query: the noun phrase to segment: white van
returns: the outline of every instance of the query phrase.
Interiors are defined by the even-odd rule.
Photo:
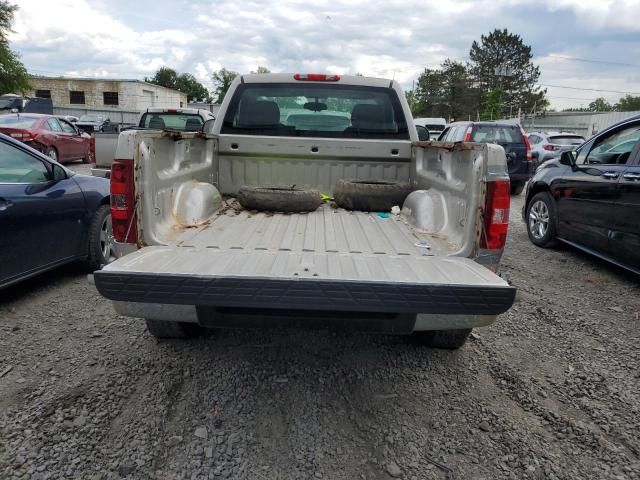
[[[430,133],[431,139],[437,139],[444,129],[447,123],[444,118],[415,118],[413,123],[417,126],[421,126],[427,129]]]

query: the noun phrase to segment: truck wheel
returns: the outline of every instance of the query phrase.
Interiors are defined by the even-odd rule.
[[[473,329],[461,329],[457,330],[440,330],[416,332],[414,335],[419,342],[426,346],[436,348],[454,350],[460,348],[465,344],[472,330]]]
[[[242,206],[248,210],[287,212],[308,212],[316,210],[322,203],[319,191],[311,189],[306,189],[284,186],[242,186],[239,190],[237,199]]]
[[[91,271],[95,271],[114,260],[113,245],[114,242],[113,235],[110,205],[101,205],[96,211],[89,229],[88,238],[88,247],[87,264]]]
[[[349,180],[341,179],[336,182],[334,189],[334,200],[338,206],[348,210],[352,210],[370,212],[390,212],[393,206],[397,206],[402,207],[405,199],[413,189],[408,182],[400,182],[377,180]]]
[[[545,248],[554,246],[556,242],[555,202],[547,192],[539,192],[531,198],[527,206],[526,213],[526,223],[527,231],[530,241],[537,246]]]
[[[197,337],[202,334],[202,329],[199,325],[192,323],[172,321],[166,321],[149,319],[145,319],[148,331],[155,337],[161,339],[184,339]]]
[[[511,185],[511,195],[515,195],[516,196],[521,194],[525,186],[525,182],[520,181],[518,182],[512,182]]]

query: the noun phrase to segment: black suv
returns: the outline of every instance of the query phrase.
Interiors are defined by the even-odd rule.
[[[519,124],[513,123],[487,121],[481,122],[461,121],[449,124],[439,137],[437,141],[451,142],[466,141],[464,142],[493,143],[502,146],[505,150],[511,185],[511,194],[516,195],[521,193],[526,183],[533,175],[535,169],[531,154],[531,148],[527,137]]]
[[[569,244],[640,274],[640,115],[612,126],[588,140],[574,151],[565,151],[559,159],[554,159],[543,163],[527,186],[523,215],[530,240],[537,246],[548,247],[559,241]]]

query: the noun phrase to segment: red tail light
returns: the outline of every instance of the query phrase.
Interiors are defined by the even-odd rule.
[[[16,131],[9,134],[10,136],[11,137],[24,142],[28,141],[32,141],[36,139],[35,138],[34,134],[28,131]]]
[[[523,138],[526,149],[526,161],[528,162],[532,162],[532,158],[531,145],[529,141],[528,137],[522,127],[520,125],[520,130]]]
[[[510,184],[509,180],[496,180],[487,182],[487,188],[484,213],[484,234],[480,242],[480,248],[495,250],[504,248],[508,230],[510,203]]]
[[[543,149],[549,151],[554,151],[556,150],[556,146],[554,145],[547,144],[543,146]]]
[[[471,137],[472,131],[472,126],[469,126],[465,134],[464,141],[465,142],[471,142],[472,140],[472,135]]]
[[[294,75],[294,79],[300,81],[340,81],[340,75],[315,74],[311,73],[312,74],[304,74],[296,73]]]
[[[110,182],[110,189],[111,211],[113,231],[114,237],[117,242],[128,243],[137,243],[137,230],[135,214],[135,192],[133,170],[133,160],[114,160],[111,171]]]

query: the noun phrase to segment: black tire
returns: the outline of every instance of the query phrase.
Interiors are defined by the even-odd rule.
[[[322,203],[319,190],[307,189],[283,186],[242,186],[239,191],[237,199],[242,206],[248,210],[287,212],[310,212],[316,210]]]
[[[436,348],[454,350],[463,346],[466,342],[473,329],[460,329],[458,330],[442,330],[415,332],[414,335],[419,342],[424,345],[429,347]]]
[[[113,244],[113,237],[111,223],[111,214],[109,205],[101,205],[96,211],[88,232],[88,244],[87,265],[91,271],[97,270],[114,260],[113,252],[112,248]],[[106,251],[106,245],[108,245],[108,251]]]
[[[519,181],[517,182],[512,182],[511,184],[510,191],[511,195],[520,195],[524,189],[525,185],[525,182]]]
[[[389,212],[395,206],[402,207],[405,199],[413,189],[408,182],[400,182],[377,180],[349,180],[341,179],[336,182],[334,189],[334,200],[339,207],[349,210],[372,212]]]
[[[537,246],[545,248],[552,247],[557,243],[556,236],[556,219],[557,221],[554,199],[546,192],[540,192],[533,196],[527,205],[525,221],[528,235],[531,242]],[[539,224],[544,222],[544,212],[545,208],[547,213],[547,224],[546,229],[543,234]],[[532,216],[532,210],[535,218],[540,219],[537,223]],[[544,205],[544,210],[541,206]]]
[[[200,336],[202,333],[202,329],[199,325],[192,323],[173,321],[166,321],[149,319],[145,319],[148,331],[155,337],[159,339],[181,339],[194,338]]]

